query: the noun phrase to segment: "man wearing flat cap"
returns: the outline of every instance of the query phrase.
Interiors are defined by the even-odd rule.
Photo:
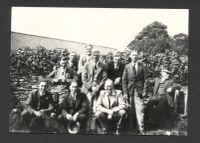
[[[162,68],[161,73],[161,77],[154,80],[151,80],[147,81],[151,84],[154,83],[153,94],[150,98],[150,99],[147,105],[147,113],[151,116],[151,120],[158,126],[166,123],[167,119],[168,119],[168,115],[174,112],[174,97],[177,96],[178,96],[180,87],[180,85],[175,83],[174,82],[172,78],[170,78],[170,71],[165,68]]]

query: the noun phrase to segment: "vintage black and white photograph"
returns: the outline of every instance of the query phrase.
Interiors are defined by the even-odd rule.
[[[10,98],[9,121],[9,132],[18,133],[46,133],[79,134],[126,135],[162,135],[187,136],[188,112],[188,49],[189,51],[188,37],[189,9],[157,9],[135,8],[94,8],[50,7],[12,7],[11,19],[10,70]]]

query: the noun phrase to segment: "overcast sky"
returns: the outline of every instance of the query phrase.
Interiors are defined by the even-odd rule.
[[[179,33],[183,33],[188,34],[188,30],[189,10],[185,9],[138,9],[100,8],[45,8],[23,7],[12,7],[12,21],[11,30],[15,32],[25,33],[30,34],[55,38],[67,40],[104,46],[115,48],[122,50],[126,47],[143,28],[149,24],[155,21],[159,21],[166,25],[169,35],[172,36]]]

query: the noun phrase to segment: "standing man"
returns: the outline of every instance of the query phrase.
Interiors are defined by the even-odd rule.
[[[82,90],[85,94],[89,95],[88,92],[91,92],[90,97],[88,97],[90,102],[93,104],[93,100],[96,99],[99,93],[99,92],[103,87],[104,83],[107,78],[107,69],[105,65],[101,62],[99,61],[100,53],[100,52],[96,50],[92,52],[92,57],[91,61],[85,64],[82,74],[82,80],[83,84],[82,86]]]
[[[91,60],[91,55],[93,47],[92,45],[86,45],[85,50],[86,48],[86,54],[85,55],[81,55],[79,60],[78,67],[78,74],[81,74],[84,68],[84,65]]]
[[[138,61],[138,52],[135,50],[133,50],[130,55],[131,61],[131,63],[127,64],[125,67],[122,78],[122,86],[124,94],[125,99],[127,99],[131,105],[131,110],[135,110],[133,109],[135,108],[136,117],[138,125],[139,130],[141,134],[144,134],[144,103],[143,98],[146,94],[147,80],[147,70],[143,63],[139,62]],[[131,122],[133,123],[133,118],[131,117],[130,119],[132,120]],[[132,112],[131,114],[133,114]]]
[[[124,67],[124,66],[121,62],[121,58],[119,53],[118,53],[114,54],[113,62],[112,60],[109,64],[108,62],[108,78],[112,80],[113,80],[114,84],[114,89],[122,90],[122,78]]]
[[[68,62],[68,67],[74,71],[76,73],[78,70],[77,55],[76,52],[70,52]]]
[[[78,64],[78,71],[77,71],[79,83],[78,83],[80,87],[81,87],[83,83],[82,82],[82,74],[85,64],[91,60],[91,55],[93,47],[92,45],[86,45],[85,50],[86,50],[86,54],[80,56],[80,58]]]

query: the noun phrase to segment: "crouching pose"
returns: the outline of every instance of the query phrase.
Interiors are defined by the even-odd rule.
[[[58,117],[59,120],[62,121],[64,126],[67,125],[68,132],[71,133],[77,133],[81,130],[78,129],[83,129],[84,126],[87,120],[88,114],[88,103],[87,98],[85,94],[80,92],[80,90],[78,90],[78,84],[76,81],[72,81],[70,87],[70,92],[65,96],[63,100],[60,104],[61,113]]]
[[[52,94],[48,91],[47,90],[47,83],[45,79],[41,78],[39,81],[39,85],[37,90],[32,92],[28,98],[27,103],[27,108],[21,113],[22,121],[22,122],[26,124],[27,127],[31,127],[29,128],[33,131],[42,131],[43,128],[44,130],[45,124],[44,120],[45,122],[46,117],[50,115],[53,110],[52,100]]]
[[[114,90],[113,87],[113,81],[109,79],[107,79],[105,83],[105,90],[102,90],[97,101],[97,111],[95,115],[96,115],[97,119],[102,127],[103,133],[107,133],[108,131],[112,131],[112,129],[116,129],[116,134],[119,134],[121,130],[122,131],[124,123],[124,119],[126,118],[127,114],[125,108],[125,102],[121,91],[119,90]]]

